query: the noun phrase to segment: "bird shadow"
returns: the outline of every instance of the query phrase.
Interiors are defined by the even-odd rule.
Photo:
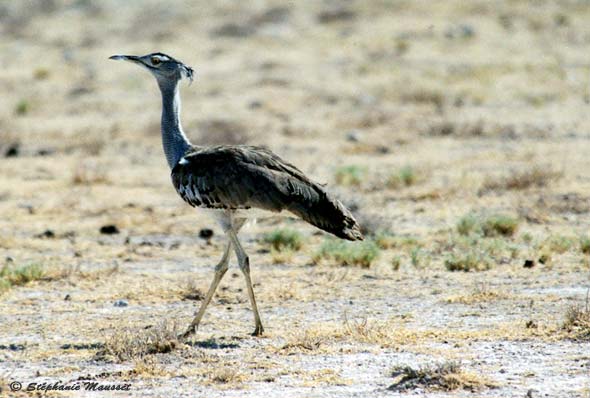
[[[186,341],[183,343],[192,347],[202,348],[209,349],[228,349],[239,348],[239,344],[234,342],[224,342],[218,341],[214,338],[204,340],[196,341]]]

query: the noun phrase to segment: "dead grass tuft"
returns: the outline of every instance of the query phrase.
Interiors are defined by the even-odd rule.
[[[144,356],[134,361],[134,366],[131,372],[134,377],[153,377],[170,376],[170,372],[168,372],[156,361],[154,357]]]
[[[210,376],[211,381],[217,384],[236,384],[241,383],[247,380],[246,376],[240,372],[234,367],[223,367],[214,369]]]
[[[137,328],[123,328],[115,331],[105,339],[105,349],[96,354],[100,358],[114,358],[119,361],[123,361],[141,358],[150,354],[171,352],[179,345],[177,338],[178,333],[177,324],[165,321],[153,326],[151,325],[141,329]]]
[[[573,339],[577,340],[590,341],[590,304],[588,294],[587,295],[585,305],[573,305],[567,308],[564,321],[562,327]]]
[[[409,366],[397,366],[392,371],[392,375],[396,381],[387,389],[402,392],[418,388],[442,391],[467,390],[472,392],[476,392],[486,388],[494,388],[498,386],[486,378],[473,373],[464,371],[459,362],[449,361],[437,365],[427,366],[416,369]]]
[[[294,334],[280,349],[281,352],[291,353],[294,352],[308,352],[317,351],[320,347],[326,340],[326,336],[323,335],[311,329],[307,329],[302,332]]]
[[[451,304],[472,304],[486,302],[490,302],[509,298],[511,296],[504,292],[490,289],[490,288],[483,284],[478,284],[473,291],[469,294],[465,295],[461,295],[451,296],[445,299],[445,302]]]
[[[562,177],[563,173],[555,171],[549,165],[537,165],[525,170],[513,171],[508,176],[494,177],[489,177],[485,179],[477,194],[481,195],[493,191],[524,190],[533,187],[546,187],[549,183]]]

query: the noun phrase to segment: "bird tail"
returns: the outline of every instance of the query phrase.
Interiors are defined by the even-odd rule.
[[[340,238],[353,241],[364,239],[359,225],[351,213],[341,202],[334,198],[325,191],[320,186],[316,185],[315,190],[316,195],[312,195],[313,199],[299,202],[299,201],[292,203],[289,210],[311,224]]]

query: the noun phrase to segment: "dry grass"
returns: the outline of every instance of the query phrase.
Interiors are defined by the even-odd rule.
[[[395,380],[393,384],[387,388],[390,390],[402,392],[419,388],[437,391],[454,391],[459,389],[474,392],[480,391],[484,389],[497,387],[497,384],[486,378],[471,372],[463,370],[460,362],[445,362],[440,364],[422,367],[417,369],[410,366],[397,366],[392,371],[392,376]]]
[[[483,194],[492,191],[524,190],[533,187],[539,188],[548,186],[552,182],[557,180],[562,177],[563,173],[556,171],[549,165],[536,165],[525,170],[513,171],[510,175],[499,177],[487,177],[479,190],[479,194]]]
[[[142,356],[142,357],[135,359],[133,369],[130,373],[130,376],[137,377],[151,378],[156,377],[169,377],[175,374],[169,372],[162,366],[161,366],[153,356]]]
[[[242,383],[247,380],[246,375],[239,371],[236,367],[232,366],[233,367],[223,367],[214,369],[210,374],[209,378],[211,382],[218,384],[237,384]]]
[[[568,336],[576,340],[590,341],[590,300],[588,294],[587,295],[585,305],[574,305],[567,308],[564,321],[561,328],[567,332]]]
[[[178,337],[178,330],[176,324],[164,321],[156,325],[151,325],[140,329],[136,327],[130,328],[121,328],[116,330],[105,339],[105,348],[96,355],[100,358],[115,359],[119,361],[125,361],[134,359],[138,359],[150,354],[171,352],[179,345]]]
[[[489,287],[483,284],[479,284],[472,292],[466,295],[456,295],[448,297],[444,300],[446,303],[455,304],[457,303],[462,304],[473,304],[485,302],[491,302],[510,298],[512,296],[502,291],[489,289]]]
[[[326,336],[313,329],[306,329],[301,332],[297,332],[289,337],[288,341],[282,346],[278,352],[290,354],[294,352],[304,352],[308,353],[314,351],[318,351],[323,343],[324,344],[326,340]]]

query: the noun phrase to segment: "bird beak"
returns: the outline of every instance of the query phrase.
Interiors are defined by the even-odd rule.
[[[109,58],[109,59],[114,60],[123,60],[132,62],[137,63],[141,62],[140,59],[140,57],[131,55],[114,55],[110,57]]]

